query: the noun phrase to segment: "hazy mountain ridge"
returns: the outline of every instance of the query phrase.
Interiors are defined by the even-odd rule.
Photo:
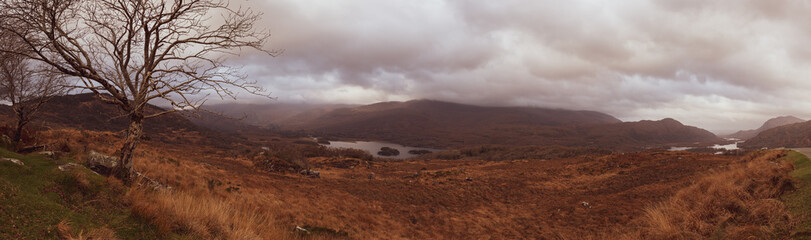
[[[69,128],[96,131],[107,131],[121,133],[125,131],[130,120],[117,105],[104,103],[91,93],[73,95],[57,96],[53,98],[42,107],[29,128]],[[143,124],[144,137],[149,138],[156,137],[173,141],[180,139],[180,135],[189,134],[199,136],[207,136],[206,140],[226,142],[234,142],[238,137],[195,124],[179,113],[171,113],[145,120]],[[0,106],[0,116],[5,117],[7,121],[14,121],[9,106]],[[145,114],[152,114],[157,113],[166,109],[148,103]]]
[[[760,133],[756,136],[740,144],[740,146],[748,148],[759,148],[766,147],[770,148],[783,147],[806,147],[811,146],[811,121],[804,122],[781,126],[769,129]]]
[[[72,95],[56,96],[43,105],[34,121],[42,123],[49,127],[64,128],[72,128],[99,131],[122,131],[128,126],[129,118],[121,111],[117,105],[105,103],[100,100],[93,93],[85,93]],[[154,132],[163,132],[180,129],[193,130],[200,130],[199,127],[178,114],[166,114],[144,121],[144,131],[149,133]],[[163,111],[165,109],[148,103],[145,114],[153,114]]]
[[[219,117],[215,114],[201,113],[202,117],[188,119],[179,114],[168,114],[145,122],[146,133],[164,132],[168,129],[184,129],[199,132],[210,132],[212,128],[226,133],[244,132],[263,132],[270,126],[293,131],[303,131],[313,135],[346,139],[373,140],[397,143],[413,146],[441,148],[494,144],[507,145],[553,145],[635,149],[665,146],[671,144],[720,141],[715,135],[703,129],[684,125],[673,119],[664,119],[657,121],[622,122],[610,115],[593,111],[579,111],[523,107],[485,107],[429,100],[416,100],[405,102],[386,102],[354,107],[309,105],[304,108],[294,109],[296,105],[261,107],[252,120]],[[128,120],[115,105],[102,103],[90,93],[57,97],[43,108],[41,121],[52,127],[66,127],[102,131],[120,131],[125,129]],[[257,105],[220,105],[213,109],[227,109],[231,112],[249,111]],[[258,116],[267,116],[271,113],[286,119],[262,119]],[[161,108],[150,105],[149,112],[158,112]]]
[[[245,104],[235,103],[208,105],[204,106],[207,110],[227,116],[240,119],[244,124],[248,124],[263,127],[277,125],[294,125],[301,122],[304,119],[310,119],[315,118],[332,110],[340,108],[353,107],[357,105],[337,104],[317,104],[295,103],[279,103],[275,102],[267,104]]]
[[[318,136],[384,141],[416,146],[441,148],[488,144],[590,146],[620,148],[638,148],[676,143],[713,142],[721,140],[708,131],[694,127],[685,126],[673,119],[665,119],[657,121],[623,122],[607,114],[593,111],[579,111],[523,107],[484,107],[429,100],[415,100],[406,102],[385,102],[350,108],[341,108],[330,111],[310,120],[301,120],[292,129],[308,131]]]
[[[746,140],[750,139],[756,136],[760,133],[769,129],[781,126],[803,122],[806,121],[792,116],[780,116],[767,120],[762,126],[757,129],[747,130],[742,130],[732,134],[726,136],[724,137]]]

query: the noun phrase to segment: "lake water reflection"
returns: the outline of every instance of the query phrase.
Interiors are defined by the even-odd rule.
[[[392,158],[401,159],[413,157],[418,156],[418,155],[408,153],[409,151],[414,150],[427,150],[432,152],[439,151],[439,149],[423,148],[403,146],[403,145],[388,143],[369,141],[357,141],[353,142],[339,141],[330,141],[330,144],[321,144],[328,147],[337,148],[351,148],[363,150],[368,152],[377,157],[386,158]],[[401,153],[396,156],[382,156],[377,154],[382,147],[387,147],[396,149]]]

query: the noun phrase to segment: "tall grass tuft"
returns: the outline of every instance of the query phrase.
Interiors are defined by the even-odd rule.
[[[789,173],[794,168],[791,163],[780,161],[785,153],[777,151],[763,153],[756,153],[747,160],[731,165],[727,170],[713,171],[689,186],[679,191],[671,198],[657,205],[647,208],[643,217],[643,228],[631,239],[703,239],[707,238],[722,239],[772,238],[784,235],[794,223],[786,208],[778,198],[784,193],[795,188]]]
[[[250,209],[246,206],[237,206],[230,201],[212,196],[201,196],[179,191],[154,191],[145,189],[131,188],[126,197],[131,207],[133,214],[149,220],[155,224],[162,231],[167,232],[171,231],[191,234],[206,239],[282,239],[289,238],[290,233],[278,228],[278,224],[272,220],[272,216],[260,209]]]

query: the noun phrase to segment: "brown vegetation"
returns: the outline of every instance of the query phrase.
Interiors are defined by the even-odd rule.
[[[733,161],[735,157],[681,152],[652,151],[636,153],[581,152],[573,148],[560,149],[483,147],[464,150],[466,157],[456,160],[362,160],[334,154],[329,157],[306,157],[310,167],[321,172],[321,178],[313,179],[296,173],[268,172],[246,156],[263,151],[276,151],[237,145],[223,147],[187,143],[204,136],[186,135],[187,141],[168,144],[155,140],[146,140],[142,149],[136,152],[138,166],[146,176],[174,187],[171,192],[132,189],[128,195],[134,213],[152,221],[166,231],[183,232],[205,238],[258,237],[290,238],[296,235],[294,228],[322,229],[328,238],[340,238],[344,232],[352,238],[461,238],[473,236],[498,238],[588,236],[627,231],[648,203],[664,200],[707,169],[720,168]],[[50,130],[42,133],[43,139],[66,139],[76,155],[88,148],[107,153],[113,152],[120,137],[113,133],[70,130]],[[305,155],[322,148],[291,143],[295,140],[281,140],[278,144],[288,143],[292,149],[282,151],[300,151]],[[501,159],[495,157],[514,150],[520,153]],[[583,207],[582,202],[588,202],[590,208]]]
[[[233,239],[282,239],[286,236],[290,235],[287,229],[280,229],[281,225],[274,221],[274,209],[261,208],[253,203],[238,199],[212,196],[208,194],[198,195],[183,191],[172,192],[168,191],[153,191],[149,189],[132,188],[127,194],[127,198],[131,205],[133,214],[140,216],[153,222],[161,230],[165,232],[173,231],[190,234],[208,239],[218,238]]]
[[[777,155],[756,155],[743,159],[739,156],[653,150],[638,152],[613,152],[608,150],[568,147],[514,146],[478,146],[427,154],[416,159],[396,160],[375,159],[369,154],[358,150],[333,149],[311,144],[296,144],[304,139],[264,135],[244,135],[245,138],[214,139],[203,131],[177,129],[170,131],[153,133],[135,153],[137,167],[145,176],[172,187],[172,191],[130,188],[125,199],[134,214],[153,223],[164,231],[191,235],[203,238],[296,238],[303,233],[324,238],[388,239],[463,238],[475,237],[500,239],[521,238],[615,238],[630,232],[626,237],[643,236],[702,236],[706,233],[673,233],[666,229],[682,229],[681,224],[692,224],[697,231],[706,231],[721,222],[723,234],[770,234],[779,232],[768,227],[782,224],[781,207],[772,201],[747,199],[742,201],[715,199],[724,206],[715,208],[714,198],[687,199],[676,203],[668,199],[701,195],[693,191],[710,189],[709,196],[719,197],[744,192],[739,196],[774,196],[777,192],[760,191],[774,179],[779,183],[788,178],[767,178],[786,170],[772,162]],[[48,149],[65,149],[81,160],[91,150],[111,155],[123,139],[115,132],[66,129],[40,131],[36,139]],[[280,163],[299,164],[303,168],[320,172],[320,178],[310,178],[293,171],[267,166]],[[682,204],[687,200],[711,204],[696,213],[680,212],[673,214],[661,209],[688,211]],[[655,224],[657,216],[691,216],[696,222],[669,219],[670,225]],[[737,204],[731,209],[746,209],[742,218],[733,216],[724,207],[726,202]],[[735,177],[733,182],[721,177],[707,182],[694,180],[709,174]],[[752,170],[731,174],[725,173],[751,163]],[[80,193],[83,185],[82,176],[72,176]],[[751,227],[756,224],[768,224],[756,231]],[[743,181],[747,175],[757,176],[750,181]],[[716,181],[724,181],[724,185],[714,186]]]
[[[770,152],[753,154],[723,170],[712,171],[698,181],[679,191],[669,199],[646,209],[643,219],[644,226],[635,238],[644,239],[746,239],[750,238],[763,239],[772,239],[787,235],[794,223],[784,204],[778,198],[785,193],[794,188],[792,180],[788,174],[793,168],[792,164],[781,159],[786,154],[780,150]]]

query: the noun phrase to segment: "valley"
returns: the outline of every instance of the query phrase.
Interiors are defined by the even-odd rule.
[[[481,1],[143,0],[0,0],[0,239],[109,240],[158,240],[533,239],[576,240],[811,239],[811,94],[811,54],[806,43],[811,39],[811,4],[801,1]]]
[[[588,143],[577,137],[547,145],[507,142],[503,144],[462,144],[417,156],[404,154],[411,148],[374,142],[321,141],[302,135],[247,124],[236,129],[217,130],[199,126],[183,118],[170,115],[158,124],[167,131],[149,130],[135,157],[135,167],[148,178],[170,187],[172,191],[158,191],[133,187],[126,195],[124,208],[131,209],[133,218],[149,221],[156,232],[203,237],[281,239],[313,238],[318,239],[414,239],[479,237],[501,239],[523,238],[600,239],[644,239],[648,236],[663,236],[651,222],[648,209],[675,196],[699,179],[735,169],[737,165],[754,161],[779,161],[782,151],[760,151],[732,148],[724,150],[702,150],[701,146],[728,147],[724,141],[704,130],[685,126],[672,119],[626,123],[558,125],[559,140],[573,133],[588,136]],[[54,102],[28,141],[47,150],[63,152],[65,161],[85,162],[90,150],[112,155],[123,138],[115,129],[114,115],[102,115],[103,104],[81,95],[63,97]],[[375,150],[385,146],[399,149],[401,155],[389,159],[378,155]],[[668,151],[668,143],[699,146],[688,151]],[[412,133],[410,125],[387,129]],[[368,144],[360,150],[345,149],[354,144]],[[599,144],[614,139],[626,140],[621,144]],[[601,129],[600,135],[589,135],[592,129]],[[81,108],[61,108],[60,105],[77,105]],[[81,114],[83,119],[61,117]],[[659,139],[641,144],[642,139]],[[502,134],[522,134],[516,130]],[[707,140],[698,145],[694,139]],[[697,230],[689,234],[705,234]]]

